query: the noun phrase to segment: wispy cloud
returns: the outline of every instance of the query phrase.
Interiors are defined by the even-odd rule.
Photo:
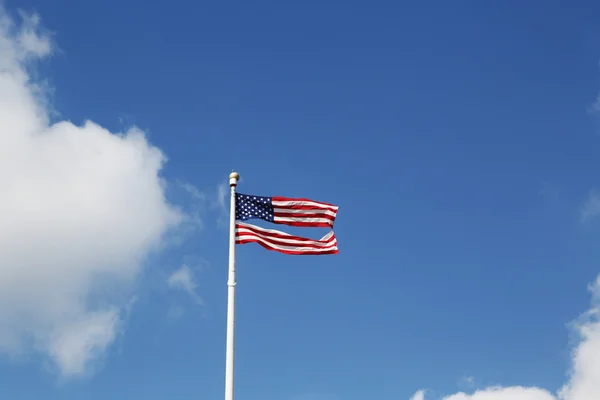
[[[473,388],[475,385],[475,377],[471,376],[466,376],[461,379],[459,383],[462,387],[463,386],[470,388]]]
[[[559,199],[560,191],[557,185],[548,182],[544,182],[538,192],[538,195],[542,196],[551,200],[551,201],[555,201]]]
[[[600,195],[596,190],[591,191],[588,197],[584,202],[580,210],[580,218],[583,223],[588,222],[600,215]]]
[[[228,181],[222,181],[210,190],[200,190],[192,184],[187,182],[178,182],[178,186],[186,192],[192,198],[192,204],[188,205],[191,209],[190,215],[194,216],[198,225],[202,223],[201,215],[205,218],[207,213],[215,213],[211,215],[216,217],[216,221],[217,227],[222,228],[228,227],[228,221],[229,213],[228,204],[229,186]]]
[[[600,113],[600,94],[598,94],[594,102],[589,109],[589,112],[592,113]]]
[[[176,289],[182,290],[189,294],[196,303],[203,306],[203,301],[197,293],[196,290],[198,286],[195,280],[193,273],[189,267],[190,266],[184,265],[170,275],[167,281],[169,287]]]
[[[185,310],[180,306],[176,305],[171,305],[173,306],[170,306],[167,312],[167,319],[171,322],[172,322],[181,318],[185,314]]]
[[[229,192],[229,187],[228,182],[223,182],[218,185],[217,190],[217,203],[221,209],[226,210],[226,198]]]
[[[224,228],[228,227],[229,216],[227,204],[227,197],[230,192],[229,184],[226,180],[217,186],[217,191],[216,206],[218,214],[217,220],[217,224],[219,228]]]
[[[184,189],[187,193],[191,195],[193,199],[199,201],[204,202],[206,199],[206,195],[203,193],[196,187],[190,183],[186,182],[178,182],[178,183],[182,189]]]

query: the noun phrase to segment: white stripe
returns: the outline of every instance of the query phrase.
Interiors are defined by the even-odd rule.
[[[274,234],[278,234],[288,236],[294,236],[292,235],[282,231],[272,229],[268,229],[260,227],[259,226],[243,222],[237,221],[235,224],[241,228],[251,228],[256,230],[260,232],[270,233]],[[329,237],[332,233],[333,232],[329,232],[328,234],[322,238]]]
[[[259,242],[264,243],[275,249],[292,251],[305,252],[324,252],[333,250],[337,250],[337,239],[327,245],[330,246],[320,248],[308,247],[304,247],[286,246],[275,244],[268,240],[263,239],[255,234],[250,235],[240,236],[235,240],[251,240]]]
[[[274,208],[274,212],[276,213],[295,214],[325,214],[334,217],[336,216],[337,212],[332,211],[327,209],[305,210],[292,209],[278,208]]]
[[[274,216],[274,222],[296,222],[317,223],[324,223],[330,225],[334,224],[332,223],[334,222],[329,219],[325,218],[309,218],[293,217],[289,218],[277,216]]]
[[[327,205],[320,203],[312,201],[295,201],[291,200],[285,201],[277,200],[272,200],[273,207],[286,207],[298,205],[301,206],[316,206],[324,209],[325,208],[331,209],[337,211],[339,207],[332,205]]]

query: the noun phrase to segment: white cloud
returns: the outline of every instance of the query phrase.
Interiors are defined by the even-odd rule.
[[[578,336],[578,342],[572,352],[572,364],[568,382],[554,395],[549,391],[541,388],[516,386],[512,387],[492,387],[476,391],[470,394],[463,392],[443,397],[443,400],[585,400],[600,399],[600,274],[593,284],[589,286],[592,299],[590,309],[584,313],[572,325],[572,329]],[[421,390],[414,396],[422,394]]]
[[[573,323],[573,328],[580,340],[578,345],[572,350],[572,363],[569,382],[563,386],[559,393],[559,398],[567,400],[577,400],[600,399],[600,275],[592,285],[588,288],[592,294],[592,307],[577,320]]]
[[[183,265],[182,267],[172,273],[168,279],[167,282],[170,287],[183,290],[191,296],[198,304],[202,305],[203,303],[196,291],[197,287],[193,274],[191,270],[187,265]]]
[[[80,376],[85,374],[91,360],[99,356],[114,340],[120,324],[120,309],[114,308],[95,312],[88,312],[82,315],[79,320],[71,319],[68,324],[57,330],[53,339],[53,344],[49,350],[51,356],[60,366],[64,376]]]
[[[21,23],[14,21],[0,5],[0,191],[0,354],[13,358],[40,354],[49,359],[63,379],[85,375],[106,352],[122,330],[132,284],[149,253],[162,246],[165,233],[186,218],[167,202],[164,195],[164,183],[158,175],[166,159],[160,150],[150,145],[141,131],[135,128],[120,134],[114,134],[92,122],[77,126],[66,120],[50,124],[48,102],[41,85],[33,81],[29,73],[32,61],[52,54],[51,40],[39,30],[39,17],[25,15]]]
[[[544,390],[536,388],[516,387],[508,387],[506,388],[489,388],[485,390],[477,391],[470,395],[463,392],[449,396],[444,397],[444,400],[555,400],[554,396],[548,392]]]
[[[412,396],[410,400],[424,400],[425,398],[425,391],[423,390],[419,390]]]

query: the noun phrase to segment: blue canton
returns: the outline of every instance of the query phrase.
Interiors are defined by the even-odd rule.
[[[271,222],[274,222],[274,209],[272,205],[272,197],[267,197],[255,196],[238,193],[236,193],[236,201],[235,208],[236,220],[259,219]]]

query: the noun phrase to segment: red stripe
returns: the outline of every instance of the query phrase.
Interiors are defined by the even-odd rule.
[[[322,222],[318,222],[296,221],[279,221],[276,219],[274,219],[273,223],[280,224],[284,224],[289,226],[304,227],[324,227],[329,228],[333,225],[332,223]]]
[[[292,210],[316,210],[329,211],[335,213],[337,213],[338,209],[337,208],[333,208],[326,206],[306,204],[279,205],[273,204],[273,207],[276,208]]]
[[[243,240],[245,241],[236,240],[236,244],[256,243],[264,248],[268,250],[274,251],[285,254],[292,255],[321,255],[338,254],[340,250],[334,249],[323,251],[297,251],[278,249],[271,246],[263,242],[258,242],[254,240]]]
[[[323,246],[306,245],[290,243],[281,241],[276,239],[262,238],[256,235],[249,233],[241,233],[235,236],[238,243],[245,241],[246,242],[255,242],[256,240],[251,238],[255,237],[258,239],[264,240],[273,245],[293,247],[299,248],[314,249],[318,249],[323,250],[337,246],[335,239],[335,237],[333,241],[324,242],[323,244],[327,243],[327,245]],[[246,239],[240,239],[239,236],[250,237]]]

